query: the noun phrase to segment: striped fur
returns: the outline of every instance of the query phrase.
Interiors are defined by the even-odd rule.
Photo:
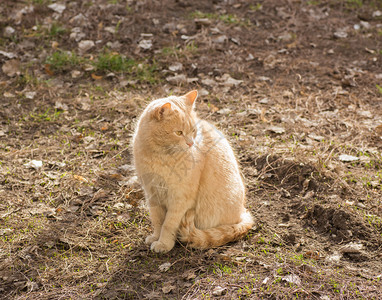
[[[251,214],[247,212],[247,211],[241,214],[241,222],[230,225],[222,225],[207,229],[198,229],[195,225],[195,210],[191,209],[186,214],[182,220],[178,233],[180,241],[186,243],[190,247],[202,249],[217,247],[242,238],[252,227],[254,223]]]

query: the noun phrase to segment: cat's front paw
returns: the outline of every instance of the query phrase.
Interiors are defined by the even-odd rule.
[[[158,241],[154,241],[151,245],[151,250],[158,253],[165,253],[169,251],[173,248],[174,244],[173,242],[171,245],[164,244],[163,242]]]
[[[145,240],[145,243],[149,245],[151,245],[151,244],[159,239],[160,238],[156,236],[152,234],[152,235],[147,236]]]

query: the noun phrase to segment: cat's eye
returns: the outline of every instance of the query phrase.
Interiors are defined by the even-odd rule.
[[[184,133],[181,131],[175,131],[175,134],[179,136],[180,136]]]

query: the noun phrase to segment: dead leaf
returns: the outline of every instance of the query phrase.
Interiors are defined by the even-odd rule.
[[[51,47],[56,50],[58,48],[59,44],[57,41],[53,41],[52,40]]]
[[[186,280],[191,280],[196,278],[196,274],[193,271],[189,270],[185,272],[182,275],[182,277]]]
[[[2,68],[3,73],[7,75],[9,77],[13,77],[20,74],[20,61],[16,59],[6,61],[3,65]]]
[[[265,118],[266,110],[264,107],[261,112],[260,117],[261,121],[265,123],[269,123],[269,121]]]
[[[166,282],[162,288],[163,293],[166,294],[167,294],[173,291],[176,287],[174,285],[173,286],[171,282],[167,282],[167,284]]]
[[[375,128],[376,133],[381,136],[382,136],[382,124],[378,126]]]
[[[82,182],[86,182],[87,184],[88,180],[82,176],[78,175],[73,175],[73,178],[77,180]]]
[[[300,280],[299,276],[292,274],[290,274],[284,277],[282,277],[282,280],[287,282],[290,283],[298,285],[302,284],[301,283],[301,278]]]
[[[307,259],[311,259],[318,260],[320,257],[320,253],[317,251],[310,250],[306,252],[303,255],[303,257]]]
[[[91,76],[94,80],[100,80],[104,77],[100,76],[96,75],[97,74],[92,73]]]
[[[216,296],[220,296],[224,295],[227,291],[227,288],[224,288],[220,286],[217,286],[217,288],[216,286],[212,292],[213,295]]]
[[[54,73],[51,69],[51,65],[49,64],[45,64],[44,69],[45,71],[48,75],[53,76],[54,74]]]
[[[158,267],[160,272],[167,272],[171,266],[171,263],[167,262],[162,264]]]

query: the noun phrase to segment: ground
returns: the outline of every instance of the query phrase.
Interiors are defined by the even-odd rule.
[[[103,0],[71,1],[28,0],[22,1],[2,0],[0,7],[0,196],[0,299],[242,299],[382,299],[382,4],[379,0],[255,1],[233,0],[217,1],[153,0],[141,1]],[[196,107],[201,117],[213,123],[226,134],[236,152],[247,185],[247,206],[257,222],[244,239],[215,249],[195,250],[179,243],[167,254],[154,254],[144,242],[151,229],[142,191],[135,180],[130,148],[131,138],[137,118],[150,100],[172,94],[183,94],[193,89],[200,91]]]

